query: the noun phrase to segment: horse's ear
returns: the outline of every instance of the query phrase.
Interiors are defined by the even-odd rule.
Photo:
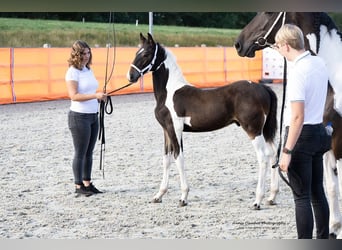
[[[151,34],[149,32],[148,35],[148,42],[152,44],[156,44],[155,43]]]
[[[146,41],[146,38],[142,35],[144,34],[140,33],[140,40],[142,44]]]

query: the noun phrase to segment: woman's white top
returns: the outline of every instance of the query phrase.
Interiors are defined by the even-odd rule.
[[[91,69],[84,67],[81,71],[73,66],[70,66],[67,71],[65,77],[65,81],[77,81],[77,92],[81,94],[95,94],[98,87],[98,82],[95,77]],[[75,101],[71,100],[70,110],[75,112],[84,113],[98,113],[98,99],[92,99],[85,101]]]
[[[284,125],[289,127],[291,118],[291,102],[304,102],[304,124],[320,124],[323,120],[323,116],[325,103],[327,94],[328,80],[328,72],[324,61],[319,56],[312,56],[308,50],[295,59],[292,63],[289,63],[290,68],[288,76],[288,79],[284,117]]]

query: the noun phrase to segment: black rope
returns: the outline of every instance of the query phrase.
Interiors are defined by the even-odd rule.
[[[283,117],[285,105],[286,90],[287,80],[287,62],[285,56],[284,58],[284,62],[283,79],[283,90],[282,103],[280,119],[279,131],[280,136],[279,141],[277,152],[277,154],[276,163],[271,167],[274,168],[279,167],[279,159],[282,146],[282,133],[283,121]]]
[[[277,151],[277,158],[276,163],[271,167],[273,168],[278,167],[278,172],[282,180],[290,187],[294,194],[298,195],[302,192],[301,188],[302,188],[301,180],[295,172],[290,169],[288,169],[288,174],[290,174],[296,184],[297,184],[295,188],[290,184],[289,180],[285,177],[282,171],[279,166],[279,162],[280,154],[282,146],[282,137],[283,117],[285,105],[286,92],[287,80],[287,62],[285,56],[284,58],[284,62],[283,81],[283,90],[282,103],[280,119],[280,130],[279,135],[280,133],[279,143]]]
[[[109,24],[113,23],[112,24],[112,30],[109,30],[108,35],[108,41],[110,41],[109,33],[113,34],[112,40],[113,42],[113,58],[111,70],[109,76],[108,75],[109,53],[110,44],[108,42],[107,47],[106,66],[105,77],[105,81],[103,89],[103,92],[107,94],[106,102],[101,100],[100,104],[99,113],[99,134],[98,138],[101,144],[100,147],[100,170],[102,170],[102,174],[104,179],[104,168],[105,146],[105,141],[106,143],[105,134],[105,124],[104,120],[105,114],[111,115],[113,111],[113,106],[110,94],[112,94],[133,84],[134,83],[129,83],[119,88],[114,90],[107,93],[107,85],[112,77],[114,70],[116,55],[116,34],[114,24],[114,15],[112,18],[112,14],[110,11],[109,18]]]
[[[106,93],[107,89],[107,85],[111,78],[113,74],[114,70],[116,55],[116,37],[114,25],[114,14],[112,18],[112,12],[110,12],[109,15],[109,27],[113,29],[108,31],[108,38],[106,62],[105,81],[103,89],[103,92]],[[105,102],[101,100],[100,104],[99,115],[99,135],[98,139],[101,141],[100,156],[100,170],[102,170],[103,177],[104,179],[104,163],[105,141],[105,126],[104,119],[105,113],[108,114],[112,114],[113,110],[113,107],[111,97],[108,95]],[[113,35],[112,39],[113,43],[113,59],[111,69],[109,76],[108,75],[109,54],[110,44],[111,39],[110,38],[110,33],[114,34]]]
[[[109,92],[110,93],[106,93],[109,95],[120,90],[125,88],[135,83],[131,82],[119,88]]]
[[[100,102],[99,121],[99,135],[98,139],[101,141],[100,150],[100,170],[102,170],[102,173],[104,179],[104,159],[105,153],[104,155],[105,149],[105,126],[104,119],[105,113],[110,115],[113,111],[113,107],[111,98],[109,95],[106,100],[107,101],[102,101]]]

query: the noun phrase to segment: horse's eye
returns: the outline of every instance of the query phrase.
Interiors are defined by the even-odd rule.
[[[145,58],[149,57],[151,53],[147,51],[144,51],[144,53],[142,53],[142,56]]]

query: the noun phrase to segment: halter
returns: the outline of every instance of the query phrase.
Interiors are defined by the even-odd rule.
[[[286,16],[286,12],[280,12],[270,28],[269,29],[264,36],[265,37],[260,37],[254,42],[257,44],[262,47],[267,46],[267,45],[271,46],[273,45],[267,42],[267,38],[272,31],[275,26],[279,20],[282,15],[283,15],[282,23],[282,27],[285,23]]]
[[[133,64],[131,64],[131,68],[132,67],[136,70],[138,71],[141,76],[150,71],[152,68],[154,64],[157,57],[158,47],[157,43],[156,45],[156,48],[154,53],[154,57],[153,57],[151,62],[144,68],[141,70],[136,66]],[[163,62],[157,67],[158,70],[160,66],[161,66]]]

